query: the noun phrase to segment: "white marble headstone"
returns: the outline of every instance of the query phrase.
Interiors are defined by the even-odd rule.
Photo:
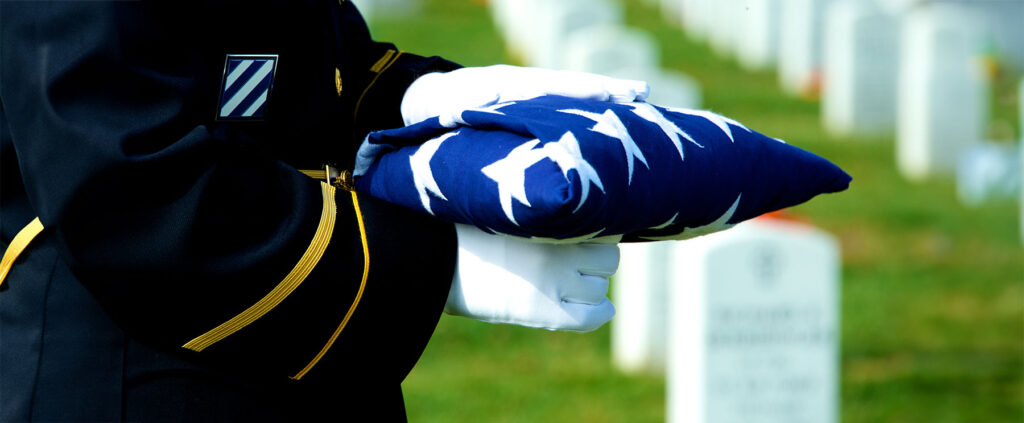
[[[1021,191],[1021,174],[1024,169],[1020,162],[1020,146],[1013,144],[986,142],[981,142],[966,149],[960,158],[957,169],[956,178],[957,197],[963,205],[974,207],[995,200],[1016,199]]]
[[[831,0],[784,0],[782,4],[779,39],[779,46],[777,67],[780,84],[783,90],[791,94],[804,95],[814,94],[820,79],[824,13]]]
[[[668,421],[676,423],[835,423],[838,417],[839,257],[837,242],[832,236],[808,225],[757,219],[723,232],[676,243],[670,259],[671,318],[668,369]]]
[[[492,0],[490,4],[496,27],[504,40],[507,49],[511,55],[520,60],[525,60],[529,41],[529,34],[530,16],[535,12],[536,4],[544,0]]]
[[[826,14],[824,60],[823,66],[824,84],[822,95],[822,117],[825,128],[834,134],[843,135],[859,134],[876,135],[892,134],[895,129],[897,80],[900,36],[898,18],[875,6],[869,1],[855,0],[833,2]]]
[[[647,81],[651,89],[647,102],[664,107],[685,108],[702,108],[702,91],[698,82],[691,77],[681,72],[667,69],[639,69],[635,71],[627,68],[609,76]]]
[[[621,370],[628,373],[650,373],[659,374],[665,371],[668,333],[668,262],[673,242],[620,243],[620,264],[612,282],[612,299],[616,308],[616,317],[611,321],[613,363]]]
[[[762,70],[774,65],[777,57],[782,3],[787,0],[743,0],[744,7],[741,11],[736,27],[738,40],[736,45],[737,57],[741,65],[750,70]]]
[[[684,0],[681,8],[683,29],[690,37],[696,40],[702,40],[706,39],[710,30],[711,20],[711,11],[713,0]]]
[[[533,2],[538,6],[528,18],[531,22],[526,26],[528,40],[525,53],[530,66],[558,69],[563,67],[564,48],[565,40],[574,32],[590,26],[601,26],[622,24],[623,12],[621,4],[607,0],[549,0]]]
[[[958,159],[967,147],[980,141],[987,112],[987,84],[981,71],[979,56],[985,45],[981,22],[969,7],[956,3],[930,3],[925,7],[914,8],[905,19],[902,34],[898,97],[896,157],[899,169],[904,176],[912,180],[923,180],[933,176],[954,174]]]
[[[739,38],[739,31],[745,0],[714,0],[711,4],[711,19],[708,31],[708,39],[714,52],[723,57],[731,57],[735,54]]]
[[[579,29],[568,35],[565,40],[561,67],[565,69],[609,75],[613,74],[623,68],[658,68],[660,60],[660,50],[656,40],[648,33],[643,30],[616,25],[594,25]]]

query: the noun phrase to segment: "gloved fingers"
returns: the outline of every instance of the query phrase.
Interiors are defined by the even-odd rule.
[[[617,270],[620,258],[620,253],[618,244],[601,244],[592,243],[588,244],[580,244],[576,246],[577,250],[574,255],[574,261],[578,272],[585,275],[601,276],[607,278],[614,274]]]
[[[411,113],[412,118],[406,120],[406,124],[418,123],[434,116],[429,114],[433,112],[439,117],[441,125],[448,128],[453,128],[462,121],[462,113],[467,110],[477,109],[487,107],[496,103],[501,99],[500,94],[492,90],[482,89],[480,90],[471,90],[472,94],[454,99],[442,100],[438,100],[435,105],[431,106],[432,110],[415,115]],[[446,94],[441,94],[438,96],[443,96]]]
[[[586,304],[595,305],[600,303],[606,299],[609,287],[609,281],[608,277],[595,276],[578,273],[576,279],[563,282],[559,297],[560,301],[564,303]]]
[[[559,327],[552,327],[548,329],[551,329],[576,332],[589,332],[597,329],[612,319],[615,314],[615,309],[613,304],[607,299],[606,299],[595,305],[570,303],[562,302],[562,309],[565,313],[566,321],[559,325]]]
[[[551,93],[573,97],[616,102],[620,103],[637,101],[646,99],[650,90],[649,85],[643,81],[621,79],[595,74],[571,71],[560,71],[562,82],[552,89]]]
[[[546,84],[537,86],[526,92],[523,97],[531,98],[546,95],[557,95],[574,98],[598,101],[631,102],[635,100],[638,95],[634,87],[619,83],[612,79],[598,75],[574,73],[558,78],[553,78]]]
[[[650,90],[649,85],[644,81],[616,79],[611,79],[606,84],[606,89],[609,93],[609,101],[620,103],[626,103],[636,101],[643,101],[648,97]]]

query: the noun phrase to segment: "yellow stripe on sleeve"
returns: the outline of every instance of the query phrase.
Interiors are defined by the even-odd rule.
[[[361,104],[366,95],[384,72],[395,63],[404,52],[400,51],[389,50],[370,70],[376,74],[363,91],[356,102],[353,115],[354,119],[358,117]]]

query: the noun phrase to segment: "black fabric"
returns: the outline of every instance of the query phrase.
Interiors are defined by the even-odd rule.
[[[421,74],[458,67],[442,59],[405,54],[380,76],[369,69],[395,46],[374,42],[350,1],[192,2],[0,2],[0,246],[5,247],[20,229],[37,215],[46,229],[17,262],[0,291],[0,421],[235,420],[356,419],[388,420],[404,418],[399,385],[420,355],[440,316],[454,269],[455,237],[452,226],[370,198],[360,198],[369,238],[370,273],[363,297],[344,332],[320,363],[301,382],[288,379],[315,357],[339,324],[358,292],[364,258],[350,193],[338,190],[335,232],[320,263],[296,291],[269,314],[199,354],[180,346],[242,311],[277,285],[299,260],[313,238],[322,209],[320,184],[295,170],[320,168],[325,163],[348,167],[366,131],[401,124],[398,102],[408,85]],[[227,54],[276,54],[280,58],[263,120],[226,122],[215,118]],[[341,74],[343,91],[336,93],[335,73]]]

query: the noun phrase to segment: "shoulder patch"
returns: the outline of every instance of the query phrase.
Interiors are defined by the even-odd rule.
[[[240,55],[228,54],[226,58],[219,99],[217,116],[219,120],[260,120],[265,116],[267,102],[271,94],[278,59],[278,55]]]

